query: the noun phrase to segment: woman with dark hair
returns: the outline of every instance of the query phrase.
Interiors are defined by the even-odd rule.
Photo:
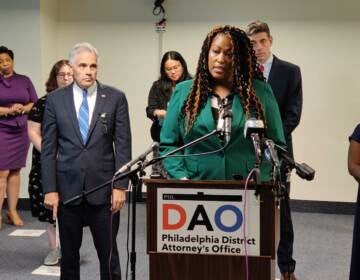
[[[2,210],[5,193],[6,191],[7,197],[8,210],[6,213],[6,223],[18,226],[23,226],[23,222],[17,212],[17,205],[20,186],[20,169],[25,166],[29,143],[27,132],[27,115],[33,105],[37,100],[37,95],[34,87],[30,79],[26,76],[15,73],[14,68],[14,55],[13,51],[1,45],[0,50],[0,229],[2,225]]]
[[[28,188],[32,215],[40,220],[40,221],[48,223],[47,231],[51,250],[44,261],[44,265],[55,265],[59,262],[60,256],[60,251],[57,243],[55,223],[52,212],[52,211],[44,207],[44,195],[41,180],[41,165],[40,161],[41,143],[42,138],[41,133],[41,127],[47,95],[43,95],[33,107],[29,113],[28,122],[28,132],[30,140],[33,144],[32,159],[32,165],[29,177],[29,184]],[[49,77],[45,85],[47,93],[71,84],[73,80],[72,70],[68,60],[59,60],[51,69]]]
[[[154,141],[160,141],[160,132],[162,123],[166,113],[168,103],[172,94],[173,90],[177,83],[190,79],[192,79],[188,72],[187,65],[184,59],[181,54],[175,51],[169,51],[164,54],[161,61],[160,70],[160,78],[154,82],[150,90],[148,98],[148,106],[146,111],[148,116],[153,122],[151,129],[151,136]]]
[[[252,117],[262,120],[265,124],[265,135],[276,143],[285,146],[284,136],[278,106],[269,85],[264,82],[263,76],[256,61],[255,55],[248,38],[244,31],[232,26],[224,26],[213,29],[207,36],[203,44],[194,81],[187,81],[177,85],[170,101],[166,117],[161,132],[160,154],[164,154],[211,132],[216,128],[219,116],[223,106],[231,107],[233,115],[230,140],[223,151],[197,157],[189,155],[192,154],[220,150],[224,145],[220,139],[215,136],[188,148],[177,154],[187,154],[187,157],[173,157],[165,159],[163,163],[169,177],[175,179],[212,179],[216,180],[227,179],[233,179],[234,175],[247,176],[254,166],[255,158],[253,145],[251,140],[244,137],[244,131],[245,121]],[[270,164],[263,160],[260,167],[261,180],[270,180]]]

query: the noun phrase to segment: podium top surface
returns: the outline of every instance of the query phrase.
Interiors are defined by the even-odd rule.
[[[234,188],[245,185],[245,180],[179,180],[157,179],[143,179],[143,181],[147,186],[151,185],[164,186],[164,185],[169,186],[190,186],[194,185],[199,186],[218,186]],[[248,184],[248,188],[251,189],[255,188],[257,186],[255,182],[252,179]],[[264,182],[259,186],[266,187],[270,187],[272,186],[271,182]]]

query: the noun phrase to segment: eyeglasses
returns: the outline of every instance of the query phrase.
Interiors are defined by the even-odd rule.
[[[57,77],[64,79],[66,77],[64,76],[71,77],[74,75],[70,72],[65,73],[63,72],[59,72],[57,75]]]

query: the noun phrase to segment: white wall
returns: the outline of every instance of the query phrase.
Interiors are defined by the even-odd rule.
[[[40,5],[39,0],[9,1],[0,0],[0,35],[1,33],[0,45],[6,46],[14,51],[15,71],[18,73],[26,75],[30,77],[34,85],[37,90],[38,94],[42,84],[41,65],[40,26]],[[29,169],[31,165],[31,153],[30,151],[27,161],[27,167],[21,173],[21,197],[28,197],[27,186]]]
[[[56,39],[58,35],[57,33],[58,27],[57,28],[58,20],[58,10],[59,6],[57,0],[40,0],[40,30],[41,62],[41,67],[42,83],[40,88],[38,92],[39,97],[45,94],[45,87],[44,85],[48,78],[51,69],[55,62],[65,57],[57,57],[57,48],[55,44]]]
[[[0,0],[0,35],[1,33],[0,45],[4,45],[13,50],[15,57],[15,71],[29,76],[36,87],[40,86],[41,80],[41,67],[39,67],[39,62],[41,58],[40,47],[40,9],[39,0],[10,1]]]
[[[303,76],[304,105],[301,123],[294,134],[295,152],[298,161],[304,161],[312,165],[317,171],[315,180],[311,183],[302,181],[294,176],[295,182],[293,190],[293,196],[299,199],[328,200],[341,201],[353,201],[356,196],[357,185],[347,172],[347,158],[348,138],[355,126],[359,122],[360,88],[357,71],[353,71],[353,65],[360,63],[360,57],[355,55],[360,39],[355,35],[360,26],[360,21],[330,21],[314,22],[295,22],[285,23],[281,22],[272,25],[276,28],[275,41],[275,48],[282,57],[290,59],[301,65]]]
[[[357,188],[356,183],[347,173],[346,160],[348,142],[347,138],[359,120],[358,111],[360,101],[359,92],[358,72],[354,66],[359,63],[358,49],[359,41],[357,34],[360,26],[359,5],[356,1],[346,1],[340,6],[336,0],[302,1],[267,1],[263,0],[244,3],[235,0],[219,2],[214,0],[164,0],[168,20],[167,29],[162,38],[164,52],[172,49],[180,51],[187,61],[191,72],[195,71],[201,44],[206,34],[216,24],[232,24],[244,27],[251,19],[260,18],[268,22],[274,37],[273,52],[280,57],[295,63],[301,67],[303,76],[304,108],[301,123],[294,133],[295,156],[299,162],[305,162],[316,169],[316,179],[311,182],[300,180],[295,174],[293,178],[292,197],[296,199],[337,201],[354,201]],[[145,117],[148,90],[158,74],[159,35],[155,32],[154,23],[159,19],[152,15],[153,1],[145,0],[134,1],[128,0],[81,1],[61,0],[49,7],[41,9],[41,18],[44,23],[44,13],[54,15],[54,9],[58,9],[53,17],[46,17],[52,27],[41,27],[43,64],[40,68],[43,73],[47,72],[50,66],[45,70],[47,62],[66,56],[70,48],[79,41],[89,41],[99,49],[100,57],[99,80],[124,90],[129,101],[133,141],[133,155],[137,155],[147,147],[151,141],[149,134],[150,121]],[[37,78],[31,65],[26,63],[23,73],[34,75],[33,80]],[[22,42],[21,35],[25,35],[23,30],[16,30],[20,36],[17,45]],[[42,74],[43,80],[39,89],[43,90],[46,75]],[[4,21],[0,10],[0,27]],[[25,184],[21,196],[26,197]],[[10,16],[6,22],[15,21]],[[25,50],[20,48],[19,54]]]

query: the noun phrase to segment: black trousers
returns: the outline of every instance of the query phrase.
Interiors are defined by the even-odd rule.
[[[61,270],[60,280],[75,280],[80,279],[79,252],[82,243],[83,229],[84,225],[88,225],[90,229],[100,264],[100,280],[106,280],[110,279],[109,271],[111,270],[112,280],[121,280],[121,273],[116,238],[119,226],[119,212],[113,215],[111,225],[111,218],[110,205],[92,205],[84,200],[78,205],[65,206],[61,204],[58,212],[59,232],[62,256],[60,268]],[[111,253],[111,260],[109,264],[109,257]]]
[[[295,270],[296,262],[293,258],[293,251],[294,235],[293,224],[291,214],[289,192],[290,194],[290,177],[288,177],[288,168],[284,163],[281,167],[281,180],[285,186],[285,193],[284,197],[280,201],[280,238],[278,246],[277,255],[278,259],[277,260],[279,269],[281,273],[288,272],[294,272]]]
[[[293,251],[294,235],[293,226],[289,201],[290,200],[287,194],[280,202],[280,238],[277,253],[278,261],[277,259],[279,270],[280,268],[281,273],[288,272],[294,272],[295,270],[296,262],[293,258]]]

